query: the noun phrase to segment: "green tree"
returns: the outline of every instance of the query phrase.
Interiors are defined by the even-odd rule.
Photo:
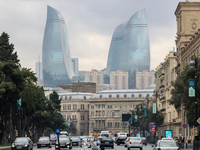
[[[50,94],[50,100],[52,100],[54,104],[53,103],[54,108],[58,110],[59,112],[61,107],[60,105],[61,99],[59,99],[59,94],[58,96],[57,92],[53,91],[54,92]]]
[[[189,97],[189,79],[194,79],[196,75],[197,77],[197,78],[195,82],[196,86],[195,93],[196,91],[196,95],[198,108],[200,107],[200,69],[200,65],[197,66],[197,70],[191,68],[187,65],[186,65],[181,73],[177,76],[176,81],[172,82],[173,89],[171,91],[172,96],[170,100],[170,104],[174,105],[174,106],[178,112],[183,105],[183,107],[187,115],[187,120],[189,124],[189,126],[191,126],[195,125],[196,121],[195,108],[195,101],[196,99],[193,97]],[[196,110],[198,111],[197,114],[200,114],[200,109]],[[200,60],[197,61],[200,62]]]

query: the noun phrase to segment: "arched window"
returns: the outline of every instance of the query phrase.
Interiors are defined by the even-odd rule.
[[[143,97],[142,96],[142,94],[139,94],[139,98]]]
[[[119,98],[119,94],[117,94],[116,98]]]
[[[69,99],[71,100],[72,98],[70,95]]]
[[[100,95],[100,99],[102,99],[102,95]]]
[[[84,96],[84,99],[86,99],[86,96]]]
[[[131,97],[134,98],[134,94],[132,94]]]
[[[67,100],[67,96],[65,96],[65,100]]]
[[[110,93],[109,98],[112,98],[112,95]]]

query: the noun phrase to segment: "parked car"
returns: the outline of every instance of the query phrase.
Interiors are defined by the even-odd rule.
[[[51,147],[51,142],[49,137],[40,137],[37,143],[37,148],[46,147],[47,147],[51,148],[52,146]]]
[[[11,145],[11,150],[17,150],[15,149],[19,150],[17,149],[29,150],[33,150],[33,144],[32,140],[28,137],[17,137]]]
[[[177,144],[174,140],[158,140],[156,144],[151,146],[153,147],[153,150],[158,150],[163,149],[166,150],[164,149],[169,150],[180,150],[180,149]]]
[[[129,136],[125,141],[124,147],[125,146],[126,148],[130,139]]]
[[[50,136],[50,140],[53,146],[54,144],[55,146],[57,139],[57,134],[51,134]]]
[[[140,148],[140,150],[143,150],[143,145],[142,141],[140,137],[131,137],[130,136],[129,141],[127,145],[127,150],[130,150],[130,148]]]
[[[55,150],[60,150],[60,148],[67,148],[72,149],[72,144],[70,139],[66,136],[61,136],[63,137],[59,137],[59,143],[58,145],[58,140],[56,141]]]
[[[70,137],[72,145],[72,146],[77,145],[75,146],[80,146],[81,142],[81,141],[80,137]]]
[[[104,150],[104,147],[112,147],[110,148],[114,149],[114,140],[113,142],[112,138],[108,137],[103,137],[101,140],[100,145],[100,149],[103,150]]]
[[[143,145],[147,146],[147,141],[145,137],[141,137],[143,144]]]

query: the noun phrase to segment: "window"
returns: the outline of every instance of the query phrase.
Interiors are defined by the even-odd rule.
[[[72,120],[76,120],[76,115],[72,115]]]
[[[94,105],[90,107],[92,108],[90,109],[94,109]]]
[[[84,115],[81,115],[81,120],[84,120]]]
[[[130,108],[132,108],[132,105],[130,105]]]
[[[84,109],[84,104],[81,104],[81,109]]]
[[[70,111],[71,108],[71,104],[68,104],[68,108]]]
[[[88,105],[88,110],[89,108],[89,103]]]
[[[83,123],[80,124],[80,129],[83,130],[85,129],[85,124]]]
[[[110,108],[112,108],[112,105],[110,105]]]
[[[115,123],[115,128],[117,128],[117,124],[118,125],[116,121]]]
[[[63,104],[63,110],[66,110],[66,104]]]
[[[73,104],[73,109],[77,109],[77,104]]]
[[[108,115],[109,117],[110,113],[108,110]]]
[[[125,108],[127,108],[127,105],[125,105]]]
[[[109,110],[109,105],[107,107]]]
[[[94,126],[94,122],[92,122],[91,125],[92,129]]]
[[[117,105],[115,105],[115,108],[117,108]]]

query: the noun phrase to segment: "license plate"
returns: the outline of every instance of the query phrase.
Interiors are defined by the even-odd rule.
[[[45,144],[40,145],[43,146],[45,146]]]
[[[18,149],[22,149],[22,147],[15,147]]]
[[[133,142],[133,144],[139,144],[137,142]]]
[[[109,142],[105,142],[105,144],[109,144]]]
[[[77,143],[73,143],[73,145],[79,145]]]

